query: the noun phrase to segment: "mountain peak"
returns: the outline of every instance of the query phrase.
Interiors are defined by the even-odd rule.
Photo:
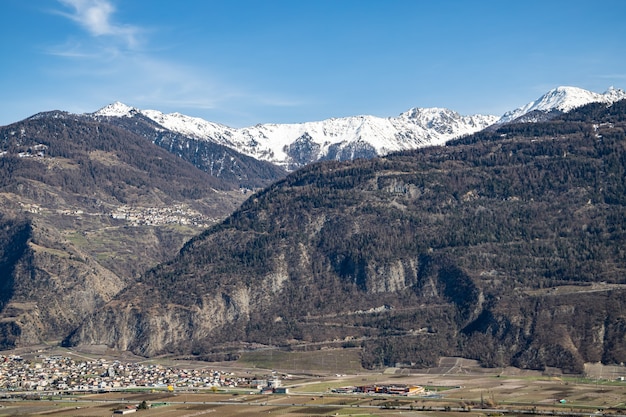
[[[550,90],[536,100],[514,110],[505,113],[497,123],[504,123],[512,121],[528,113],[535,111],[547,112],[554,111],[566,112],[590,103],[597,102],[605,103],[609,104],[619,100],[626,99],[626,93],[622,90],[611,87],[603,94],[597,93],[576,87],[568,86],[560,86]]]
[[[610,86],[607,90],[603,95],[606,97],[610,97],[611,98],[611,102],[618,101],[623,99],[626,98],[626,93],[623,89],[617,88],[613,87],[615,86]]]
[[[414,107],[400,114],[399,117],[404,118],[412,119],[425,118],[432,118],[438,116],[442,114],[458,114],[458,113],[446,108],[434,107],[426,108]]]
[[[93,113],[96,116],[122,117],[127,117],[131,116],[138,111],[136,109],[121,102],[116,101],[108,105]]]

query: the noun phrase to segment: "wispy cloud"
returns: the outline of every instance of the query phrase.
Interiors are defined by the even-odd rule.
[[[86,47],[76,40],[71,39],[62,44],[48,46],[45,51],[47,54],[59,57],[66,58],[95,59],[99,58],[103,55],[99,51],[97,52],[92,49]]]
[[[58,57],[54,65],[46,65],[44,74],[64,86],[64,96],[72,96],[78,103],[66,102],[67,109],[79,107],[86,111],[93,111],[99,106],[118,100],[142,108],[152,108],[163,111],[179,111],[194,115],[219,114],[238,121],[247,120],[257,123],[260,118],[259,113],[271,108],[286,108],[300,107],[303,103],[287,94],[260,89],[244,81],[232,78],[230,74],[215,68],[208,69],[203,61],[195,61],[195,54],[182,61],[179,55],[173,58],[167,54],[172,48],[159,43],[158,54],[155,50],[152,37],[160,34],[153,26],[150,30],[121,19],[116,13],[115,0],[56,0],[64,9],[54,13],[73,22],[83,29],[87,36],[68,35],[66,42],[46,48],[47,54]]]
[[[134,26],[117,24],[112,21],[112,17],[115,11],[114,5],[109,0],[57,0],[66,7],[73,9],[72,12],[58,12],[63,16],[67,17],[77,23],[89,32],[93,36],[111,36],[121,39],[130,47],[134,47],[137,43],[137,35],[140,29]]]

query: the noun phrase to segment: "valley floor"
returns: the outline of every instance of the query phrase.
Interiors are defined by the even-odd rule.
[[[288,389],[286,394],[262,394],[254,387],[228,387],[195,389],[177,387],[172,393],[166,388],[148,388],[110,392],[63,395],[48,393],[34,393],[0,392],[0,416],[112,416],[115,410],[137,406],[144,401],[152,408],[138,411],[134,415],[187,417],[207,415],[234,416],[288,415],[292,417],[344,415],[359,416],[490,416],[532,414],[553,415],[626,415],[626,383],[620,379],[626,372],[625,367],[609,367],[596,364],[587,364],[585,376],[561,374],[558,370],[525,371],[514,368],[494,369],[479,368],[474,361],[457,358],[442,358],[438,368],[423,370],[390,367],[382,372],[370,372],[353,368],[352,372],[334,373],[338,369],[348,371],[342,364],[350,362],[345,350],[322,352],[299,352],[297,357],[285,358],[274,352],[244,356],[238,361],[219,364],[165,359],[142,360],[144,364],[157,363],[161,365],[200,369],[207,367],[248,377],[252,375],[270,379],[274,374],[282,377],[281,385]],[[424,388],[424,393],[413,396],[401,396],[357,393],[337,394],[337,388],[375,385],[418,385]],[[78,357],[93,358],[95,353],[70,352]],[[316,370],[290,369],[305,364],[316,366]],[[268,368],[260,365],[277,365]],[[58,352],[54,349],[46,353]]]

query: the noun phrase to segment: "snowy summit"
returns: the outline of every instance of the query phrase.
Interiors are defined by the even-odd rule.
[[[118,101],[113,103],[106,106],[94,113],[92,113],[96,116],[117,117],[130,117],[139,111],[136,109]]]
[[[506,113],[500,119],[497,123],[506,123],[514,120],[528,113],[535,111],[547,112],[555,110],[562,112],[566,112],[590,103],[597,102],[609,104],[626,98],[626,94],[623,90],[610,87],[605,93],[601,94],[575,87],[562,86],[551,90],[535,101],[529,103],[519,108]]]

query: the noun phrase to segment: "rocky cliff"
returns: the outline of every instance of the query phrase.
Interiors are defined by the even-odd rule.
[[[87,316],[113,298],[124,286],[125,282],[119,277],[96,262],[88,255],[61,238],[56,230],[32,220],[25,220],[10,238],[16,250],[7,260],[2,276],[3,294],[1,332],[3,336],[2,347],[33,344],[58,339],[72,330]]]
[[[533,368],[557,366],[569,371],[580,371],[583,361],[600,360],[610,363],[625,361],[623,315],[626,224],[626,101],[611,105],[591,105],[544,123],[510,125],[452,142],[448,146],[401,153],[378,159],[316,164],[303,169],[251,197],[232,216],[187,243],[176,258],[142,276],[140,286],[124,290],[65,340],[68,344],[95,343],[148,355],[166,352],[209,353],[262,345],[277,345],[294,350],[306,346],[360,346],[365,366],[391,365],[401,361],[416,366],[432,365],[439,355],[460,355],[479,359],[489,367],[510,364]]]
[[[127,129],[62,112],[48,112],[0,129],[0,347],[6,348],[63,339],[83,320],[148,269],[170,258],[187,240],[232,212],[244,198],[238,182],[214,177],[160,148],[142,136]]]

